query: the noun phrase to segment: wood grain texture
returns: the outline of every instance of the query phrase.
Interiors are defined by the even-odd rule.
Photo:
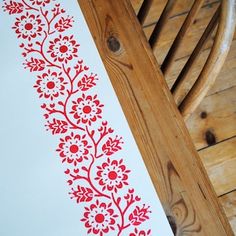
[[[206,97],[205,98],[187,122],[188,129],[197,149],[201,149],[227,139],[236,135],[236,122],[235,124],[236,116],[236,95],[236,86],[219,92]],[[204,118],[200,117],[203,112],[206,114]],[[209,134],[207,137],[207,133]]]
[[[215,190],[218,196],[220,196],[236,189],[236,138],[232,138],[223,142],[200,151],[199,153],[205,167],[212,183]]]
[[[203,5],[198,14],[193,24],[185,37],[182,45],[178,51],[176,56],[176,60],[190,55],[200,38],[202,34],[214,13],[219,6],[219,2],[213,2],[215,3],[210,3]],[[156,47],[157,48],[154,52],[155,55],[159,64],[163,64],[162,63],[167,53],[177,34],[177,33],[184,21],[188,12],[184,11],[184,9],[188,10],[185,5],[182,14],[174,15],[169,18],[168,24],[164,28],[159,41]],[[149,37],[153,29],[153,25],[143,28],[146,36]],[[204,48],[208,48],[213,45],[213,40],[210,40],[205,46]],[[168,81],[168,77],[173,73],[169,73],[166,77]],[[188,6],[189,7],[192,5]],[[174,8],[173,11],[174,13]]]
[[[176,58],[176,55],[182,43],[185,36],[189,30],[197,16],[199,11],[201,8],[203,4],[204,0],[196,0],[198,1],[194,1],[194,2],[179,31],[175,38],[173,43],[168,51],[168,52],[161,66],[161,70],[162,70],[164,75],[166,75],[169,73],[171,66]]]
[[[209,90],[213,85],[226,59],[233,38],[236,20],[236,4],[235,0],[222,0],[219,21],[217,30],[213,46],[205,64],[204,65],[202,70],[198,78],[180,105],[179,108],[184,119],[188,118],[198,106]]]
[[[236,236],[236,190],[231,192],[230,193],[223,196],[219,198],[221,203],[222,204],[226,214],[228,218],[232,228],[234,231]]]
[[[79,2],[113,85],[134,136],[167,215],[173,217],[174,221],[177,226],[177,230],[176,235],[233,235],[227,220],[219,204],[200,160],[194,148],[183,121],[178,111],[150,48],[128,0],[121,1],[93,0],[79,0]],[[121,47],[119,51],[115,52],[111,52],[107,46],[107,39],[113,36],[119,40]]]

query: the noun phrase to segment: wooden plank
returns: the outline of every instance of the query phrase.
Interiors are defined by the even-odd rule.
[[[146,39],[128,0],[118,1],[96,0],[79,0],[82,9],[108,73],[144,160],[167,215],[172,218],[177,230],[176,235],[232,235],[231,230],[213,191],[199,157],[194,148],[183,121],[174,103],[172,96],[169,91]],[[117,47],[110,45],[111,40]],[[108,48],[114,49],[112,53]]]
[[[191,136],[196,148],[196,149],[200,149],[232,137],[236,135],[236,99],[236,86],[214,94],[210,96],[205,97],[202,102],[186,123]]]
[[[236,137],[231,139],[230,139],[213,146],[207,148],[203,150],[199,151],[200,156],[206,169],[215,190],[218,196],[225,194],[236,189]]]
[[[232,228],[236,236],[236,190],[235,190],[219,198],[220,201],[225,211],[226,215],[228,218]]]

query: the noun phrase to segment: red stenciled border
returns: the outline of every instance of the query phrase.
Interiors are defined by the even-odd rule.
[[[114,134],[114,130],[108,125],[108,121],[103,120],[103,110],[104,106],[97,94],[93,94],[89,91],[98,84],[98,74],[89,73],[89,68],[79,56],[79,50],[80,46],[74,34],[69,34],[68,30],[72,28],[74,23],[74,16],[68,16],[65,10],[57,0],[24,0],[18,1],[3,0],[3,10],[11,15],[16,15],[15,21],[12,27],[20,41],[20,47],[25,60],[23,64],[25,68],[36,75],[35,88],[42,102],[41,108],[45,111],[46,129],[54,135],[60,136],[59,143],[56,150],[65,168],[65,173],[68,179],[68,184],[71,188],[69,195],[79,204],[85,204],[84,212],[81,220],[87,229],[87,233],[100,236],[113,234],[117,232],[117,236],[121,235],[125,230],[133,226],[131,236],[143,236],[151,234],[151,230],[142,230],[138,228],[142,224],[148,220],[151,212],[146,204],[141,204],[141,199],[129,185],[129,177],[130,171],[126,165],[123,158],[117,158],[117,153],[122,149],[123,138]],[[121,189],[126,194],[120,194]]]

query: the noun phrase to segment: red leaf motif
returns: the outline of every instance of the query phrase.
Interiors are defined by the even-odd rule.
[[[123,144],[121,136],[119,139],[118,136],[116,136],[115,139],[109,138],[106,142],[102,147],[102,151],[108,156],[110,156],[116,152],[122,149],[121,144]]]
[[[25,69],[29,68],[30,70],[30,72],[39,71],[40,71],[44,70],[45,66],[45,61],[40,59],[30,57],[32,58],[29,61],[25,60],[27,61],[23,64],[25,67]]]
[[[78,82],[78,86],[81,91],[86,91],[96,85],[95,81],[98,80],[97,75],[95,75],[91,74],[90,76],[84,75],[82,79]]]
[[[144,230],[139,231],[137,230],[139,229],[135,228],[134,232],[128,235],[131,236],[150,236],[151,232],[150,228],[148,231],[144,231]]]
[[[72,188],[72,192],[68,193],[71,194],[71,199],[76,198],[77,203],[86,202],[88,202],[92,200],[93,198],[93,191],[89,188],[84,187],[80,186],[77,186],[77,190],[76,190]]]
[[[10,15],[14,14],[18,14],[22,12],[23,12],[24,8],[23,4],[18,2],[10,1],[8,5],[4,0],[4,4],[3,8],[5,12],[6,10]]]
[[[53,135],[56,134],[61,134],[66,133],[66,132],[68,129],[68,123],[65,121],[61,120],[57,120],[54,118],[51,124],[49,121],[48,124],[45,126],[49,128],[46,130],[51,130]]]
[[[137,226],[144,222],[145,221],[149,219],[148,213],[150,213],[152,212],[148,209],[151,207],[147,206],[146,208],[145,203],[141,209],[139,206],[136,206],[136,207],[133,212],[129,215],[129,220],[132,225]]]
[[[69,17],[69,15],[67,18],[61,17],[57,23],[55,25],[55,29],[59,32],[64,32],[65,30],[70,28],[71,26],[72,28],[72,23],[74,22],[73,19],[73,17]]]

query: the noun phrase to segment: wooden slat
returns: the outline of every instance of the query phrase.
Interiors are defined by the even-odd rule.
[[[225,194],[236,189],[236,138],[232,138],[223,142],[200,151],[199,153],[205,167],[212,183],[215,190],[218,196]]]
[[[144,0],[139,11],[137,16],[141,25],[143,25],[148,15],[152,5],[153,1],[154,0]]]
[[[202,34],[213,15],[217,8],[218,8],[219,4],[218,2],[214,3],[211,3],[203,6],[200,10],[191,28],[185,37],[182,45],[176,56],[176,60],[183,58],[190,55],[200,38]],[[183,12],[185,13],[170,18],[160,37],[160,39],[157,45],[157,50],[154,51],[156,58],[160,65],[163,61],[176,36],[177,33],[183,23],[185,18],[186,18],[187,12]],[[149,38],[151,33],[153,29],[153,25],[144,28],[145,35]],[[209,48],[212,44],[213,40],[209,40],[206,44],[204,48]],[[167,79],[172,76],[172,71],[175,69],[171,69],[171,73],[170,73],[165,76]],[[176,10],[174,8],[173,12]],[[175,63],[173,66],[174,67]]]
[[[185,93],[184,87],[183,87],[186,82],[188,79],[190,74],[189,72],[196,66],[197,58],[199,58],[202,49],[206,43],[206,42],[215,28],[217,24],[218,19],[220,12],[220,8],[218,8],[216,12],[213,16],[210,22],[206,28],[203,34],[192,53],[185,65],[181,71],[181,72],[175,81],[171,89],[174,99],[177,105],[178,106],[179,106],[183,99],[183,93]]]
[[[229,193],[219,198],[220,201],[224,208],[226,214],[228,218],[232,228],[236,236],[236,190],[234,191]]]
[[[200,149],[221,141],[227,139],[236,135],[236,99],[236,86],[206,97],[205,98],[187,122],[188,129],[196,148]]]
[[[235,40],[232,42],[231,47],[229,53],[222,69],[215,83],[212,88],[208,93],[208,95],[215,94],[213,93],[220,92],[221,90],[225,90],[234,86],[236,86],[236,78],[235,80],[236,74],[236,35],[234,36]]]
[[[174,7],[177,2],[176,0],[168,0],[166,5],[154,29],[149,39],[149,43],[152,49],[155,50],[157,44],[158,44],[160,37],[160,35],[169,18]]]
[[[176,235],[232,235],[231,230],[213,191],[201,162],[194,148],[182,119],[175,105],[172,97],[165,83],[151,50],[128,0],[119,1],[95,0],[79,0],[82,9],[108,73],[144,160],[167,215],[172,216],[177,226],[177,231]],[[113,52],[109,51],[106,43],[111,36],[119,40],[121,47],[118,51]]]
[[[205,0],[199,0],[194,2],[192,7],[185,20],[173,43],[162,65],[161,64],[161,69],[164,74],[164,75],[168,74],[169,69],[170,69],[173,62],[176,57],[176,54],[180,46],[183,41],[184,36],[185,36],[196,17],[204,1]]]
[[[153,0],[153,3],[149,13],[144,23],[144,27],[150,26],[151,25],[155,25],[157,22],[167,2],[167,0]],[[183,14],[186,15],[190,9],[194,1],[195,0],[176,0],[176,4],[174,8],[173,13],[170,18],[178,16]],[[144,0],[130,0],[134,9],[137,14],[139,10],[143,1]],[[211,4],[213,4],[217,2],[219,2],[222,0],[205,0],[204,5],[211,7]]]
[[[231,45],[231,47],[229,53],[220,73],[217,78],[213,86],[208,92],[208,96],[213,94],[222,90],[225,90],[231,87],[236,86],[236,82],[235,78],[236,72],[236,40],[234,40]],[[187,93],[189,89],[192,85],[199,75],[202,68],[209,54],[211,48],[207,48],[209,49],[204,49],[197,60],[196,66],[191,70],[188,79],[184,88],[187,91],[184,91],[183,96],[184,97]],[[172,73],[166,79],[166,80],[169,87],[170,89],[171,87],[179,73],[181,67],[182,68],[186,62],[188,58],[188,56],[184,57],[176,60],[174,65],[173,66]],[[210,46],[209,42],[206,43]]]
[[[233,38],[236,21],[236,10],[235,6],[236,0],[223,0],[221,5],[221,9],[219,22],[213,46],[208,58],[199,76],[193,86],[188,93],[180,105],[179,109],[184,119],[187,119],[194,111],[205,96],[214,83],[223,65],[228,54],[229,49]]]

